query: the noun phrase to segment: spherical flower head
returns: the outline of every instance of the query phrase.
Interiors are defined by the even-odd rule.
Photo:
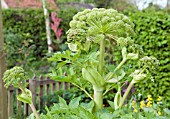
[[[128,43],[128,50],[127,48],[128,52],[134,53],[138,53],[140,55],[138,56],[143,56],[144,52],[143,51],[142,46],[138,45],[139,44],[134,44],[134,41],[133,43],[131,39],[131,43]]]
[[[19,87],[18,82],[22,83],[22,81],[23,83],[25,79],[26,81],[25,73],[23,69],[23,68],[16,66],[11,69],[7,70],[4,74],[3,78],[1,79],[3,79],[5,83],[5,87],[7,88],[11,85],[12,85],[17,88]]]
[[[133,40],[129,37],[123,38],[125,37],[120,37],[116,39],[115,39],[117,43],[117,45],[121,47],[125,47],[133,45],[134,41],[135,40]]]
[[[159,61],[154,57],[153,56],[149,57],[150,56],[146,56],[142,58],[139,60],[139,67],[143,69],[146,69],[147,71],[151,71],[151,72],[155,70],[159,65]]]
[[[126,16],[117,12],[117,11],[113,9],[95,8],[91,10],[89,9],[87,9],[81,12],[79,12],[74,16],[72,21],[70,23],[70,28],[68,32],[67,31],[67,36],[68,42],[72,42],[74,43],[79,42],[80,44],[84,43],[91,41],[91,43],[99,43],[98,41],[102,40],[102,35],[107,36],[107,35],[111,35],[117,37],[123,37],[125,38],[134,35],[134,31],[133,30],[134,26],[132,22],[130,22],[129,18]],[[83,35],[79,35],[82,34],[82,30],[83,31]],[[101,38],[99,37],[100,35],[101,37]],[[74,34],[74,38],[73,36]]]

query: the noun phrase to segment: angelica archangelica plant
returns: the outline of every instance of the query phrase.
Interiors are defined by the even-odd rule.
[[[128,60],[138,60],[139,56],[138,52],[134,50],[138,46],[134,44],[134,42],[130,37],[135,34],[133,30],[134,25],[129,19],[128,17],[124,15],[119,13],[115,10],[111,9],[97,8],[91,9],[93,10],[87,9],[78,13],[74,16],[72,21],[70,23],[70,28],[67,33],[67,39],[68,45],[71,51],[67,51],[63,53],[57,53],[52,57],[48,60],[57,62],[57,68],[56,66],[57,72],[55,69],[50,75],[51,78],[59,81],[63,81],[70,82],[81,89],[93,100],[95,104],[94,111],[95,112],[103,108],[103,96],[116,85],[126,76],[126,74],[122,67]],[[106,68],[105,59],[105,49],[108,43],[110,43],[113,42],[118,45],[122,48],[122,60],[118,66],[113,70],[111,71]],[[115,109],[117,109],[123,105],[126,98],[129,92],[127,91],[122,98],[121,93],[120,95],[121,89],[118,85],[118,91],[115,97],[114,101],[115,105]],[[134,82],[130,84],[129,89],[130,90],[133,84],[139,82],[147,76],[141,67],[140,69],[134,72],[132,81]],[[86,82],[90,82],[93,88],[94,93],[92,97],[85,89],[84,85]],[[132,53],[127,50],[127,46],[136,46],[131,48]],[[67,70],[69,67],[69,71],[66,71],[66,68],[63,67],[67,65]],[[119,75],[116,73],[118,72],[122,73]],[[62,76],[66,73],[67,75]]]
[[[103,100],[103,92],[105,89],[106,83],[107,83],[104,79],[104,65],[105,65],[104,61],[104,57],[106,44],[106,40],[113,40],[118,42],[123,45],[123,39],[127,39],[125,42],[131,41],[130,40],[126,38],[134,34],[133,27],[133,23],[130,22],[129,18],[119,13],[115,10],[111,9],[107,9],[101,8],[99,9],[95,8],[91,10],[87,9],[83,11],[78,13],[74,16],[72,21],[70,23],[70,30],[67,32],[68,36],[67,38],[69,43],[76,44],[78,49],[88,51],[93,44],[98,44],[100,48],[99,63],[98,67],[87,67],[82,68],[82,74],[83,78],[92,83],[94,91],[94,101],[96,105],[94,110],[96,111],[102,108]],[[123,57],[123,61],[120,64],[115,71],[117,71],[126,61],[127,60],[132,58],[136,59],[138,57],[137,54],[127,54],[126,49],[127,48],[123,48],[122,53]],[[107,76],[108,80],[109,78],[113,78],[113,73],[109,73]]]
[[[39,116],[32,101],[32,95],[31,91],[26,88],[27,84],[28,83],[25,83],[26,78],[25,73],[23,69],[23,68],[16,66],[11,69],[7,70],[4,74],[4,75],[3,79],[5,83],[5,87],[7,88],[11,85],[12,85],[16,88],[17,88],[21,89],[22,93],[19,95],[17,95],[17,99],[20,101],[25,102],[23,103],[28,103],[30,106],[36,118],[37,119],[39,119]]]

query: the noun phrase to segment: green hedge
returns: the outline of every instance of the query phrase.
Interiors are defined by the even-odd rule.
[[[7,63],[8,67],[12,67],[15,65],[21,65],[25,66],[28,65],[28,64],[38,60],[43,56],[44,56],[47,51],[46,38],[45,23],[43,13],[44,12],[40,9],[35,9],[37,10],[31,9],[25,10],[21,9],[17,10],[13,9],[6,9],[8,10],[3,10],[3,28],[4,32],[5,46],[7,53]]]
[[[153,56],[157,58],[160,62],[160,65],[158,70],[154,77],[155,81],[153,82],[149,80],[143,83],[138,86],[136,84],[136,89],[138,93],[141,93],[145,95],[150,94],[156,97],[160,96],[164,96],[169,103],[170,99],[170,14],[167,13],[163,11],[159,11],[155,12],[154,10],[145,10],[147,11],[139,12],[129,12],[128,14],[132,21],[134,22],[135,26],[135,30],[137,34],[135,38],[134,38],[136,43],[141,45],[144,51],[144,55]]]
[[[45,55],[46,57],[47,50],[45,22],[44,16],[43,9],[5,9],[7,10],[3,10],[3,27],[5,43],[5,46],[7,54],[7,63],[8,67],[12,67],[15,65],[21,65],[26,66],[29,71],[29,67],[34,69],[38,69],[40,65],[44,62],[40,62]],[[63,29],[63,34],[60,40],[61,40],[59,45],[57,42],[56,44],[55,36],[53,31],[51,31],[52,35],[53,43],[57,50],[65,50],[63,49],[67,47],[63,45],[60,45],[65,43],[66,37],[65,33],[69,28],[69,22],[72,18],[72,16],[78,11],[74,8],[69,7],[71,8],[61,10],[57,12],[58,17],[63,19],[59,27]]]

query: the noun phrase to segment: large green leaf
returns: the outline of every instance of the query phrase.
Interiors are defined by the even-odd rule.
[[[25,103],[32,104],[32,94],[30,90],[26,89],[25,90],[24,88],[25,92],[21,91],[23,92],[19,95],[17,97],[18,100]],[[26,95],[25,93],[26,91]]]
[[[79,103],[81,99],[81,97],[77,97],[77,98],[72,99],[69,104],[69,107],[73,108],[77,108],[79,105]]]

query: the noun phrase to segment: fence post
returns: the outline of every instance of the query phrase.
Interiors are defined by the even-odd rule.
[[[54,95],[54,92],[56,88],[56,82],[54,83],[52,83],[52,92]]]
[[[46,87],[46,94],[48,95],[50,91],[50,84],[47,84]],[[46,80],[50,80],[49,77],[46,77]]]
[[[10,118],[13,114],[13,110],[14,104],[13,106],[14,97],[13,99],[14,95],[14,90],[12,89],[13,90],[9,90],[8,93],[8,115]]]
[[[1,0],[0,1],[0,119],[8,119],[8,111],[7,106],[8,108],[7,102],[8,98],[7,95],[7,91],[4,87],[4,84],[2,80],[3,74],[6,69],[5,60],[4,55],[5,57],[4,53],[5,55],[4,50],[4,40],[3,36],[2,23],[2,15],[1,4]]]
[[[22,113],[21,109],[22,111],[21,107],[22,109],[21,105],[21,101],[17,100],[17,112],[19,117],[21,118]],[[17,91],[18,96],[20,93],[21,95],[21,90],[19,88]]]
[[[29,107],[28,103],[24,103],[24,116],[28,116],[28,111]],[[26,80],[27,83],[29,83],[29,80]],[[29,90],[29,85],[27,87]]]
[[[40,83],[40,87],[39,85],[40,89],[39,96],[39,104],[40,110],[43,106],[43,85],[41,85],[41,81],[43,81],[43,77],[41,75],[39,79]]]
[[[35,107],[36,105],[36,77],[34,76],[33,78],[29,80],[29,89],[32,93],[32,100]],[[28,114],[31,114],[31,109],[29,107]]]

